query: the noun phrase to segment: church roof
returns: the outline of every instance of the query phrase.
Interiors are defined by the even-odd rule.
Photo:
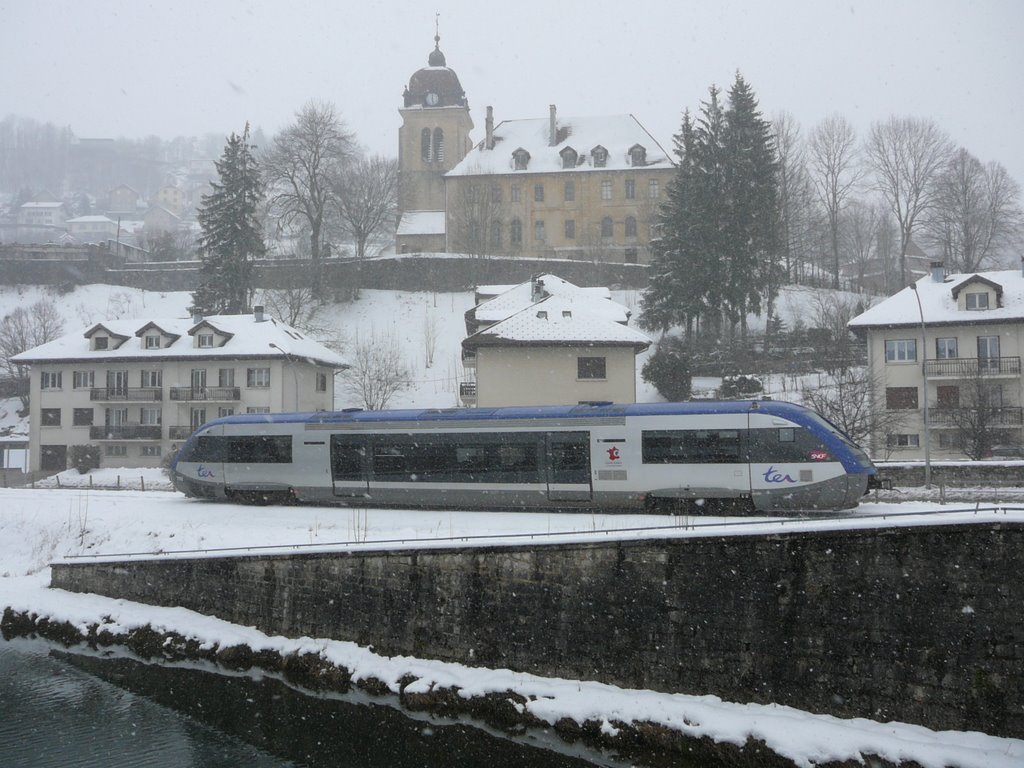
[[[446,59],[439,47],[439,36],[435,35],[435,47],[428,57],[428,66],[413,73],[404,94],[404,108],[419,107],[429,108],[453,106],[468,107],[468,100],[457,75],[454,70],[446,66]]]

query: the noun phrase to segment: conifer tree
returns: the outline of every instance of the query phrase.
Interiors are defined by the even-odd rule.
[[[263,197],[263,185],[254,152],[255,147],[249,144],[249,127],[248,122],[242,136],[232,133],[228,139],[221,159],[215,163],[220,182],[212,182],[213,193],[202,197],[202,206],[197,215],[201,230],[198,249],[201,261],[198,287],[193,294],[194,307],[206,314],[236,314],[248,312],[254,291],[253,278],[253,261],[264,256],[266,251],[261,225],[257,217],[257,211]]]

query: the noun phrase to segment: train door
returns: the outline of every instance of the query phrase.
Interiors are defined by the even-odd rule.
[[[336,434],[331,436],[330,449],[332,482],[334,495],[344,497],[368,496],[368,460],[369,438],[363,435],[354,435]]]
[[[554,501],[590,501],[591,495],[590,436],[588,432],[555,432],[546,434],[546,456],[548,499]]]

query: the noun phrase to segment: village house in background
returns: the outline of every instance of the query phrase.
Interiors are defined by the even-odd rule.
[[[474,377],[460,384],[460,397],[464,405],[485,407],[516,405],[569,404],[598,401],[636,403],[636,355],[650,347],[651,339],[628,326],[629,309],[611,300],[608,288],[581,288],[553,275],[542,275],[515,286],[487,286],[477,289],[478,305],[466,313],[467,338],[462,342],[463,366]]]
[[[82,333],[69,334],[15,356],[14,361],[30,367],[30,471],[66,469],[72,445],[99,445],[103,466],[130,467],[159,466],[201,423],[231,414],[332,410],[335,372],[348,364],[331,350],[265,314],[260,306],[251,314],[167,319],[102,321]]]
[[[559,118],[553,104],[546,118],[494,122],[493,109],[488,106],[484,139],[473,146],[468,136],[473,127],[466,96],[454,70],[447,67],[443,53],[436,45],[426,67],[414,73],[405,92],[399,143],[400,188],[400,218],[396,241],[397,252],[443,251],[476,255],[579,259],[624,263],[646,263],[655,214],[675,169],[667,153],[632,115]]]
[[[979,453],[971,458],[984,458],[988,455],[1020,455],[1024,440],[1022,410],[1024,403],[1024,380],[1021,375],[1021,356],[1024,351],[1024,274],[1019,270],[946,275],[942,263],[933,263],[930,274],[850,321],[849,328],[867,341],[868,363],[873,389],[873,408],[899,414],[898,427],[888,434],[875,436],[874,456],[891,455],[895,459],[923,459],[927,444],[932,458],[957,459]],[[929,426],[926,434],[925,407]]]

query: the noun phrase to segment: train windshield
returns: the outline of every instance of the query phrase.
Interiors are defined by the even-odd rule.
[[[852,457],[860,468],[866,469],[874,467],[873,463],[864,450],[854,442],[836,425],[816,412],[808,410],[807,415],[815,425],[831,434],[834,438],[842,443],[849,451]]]

